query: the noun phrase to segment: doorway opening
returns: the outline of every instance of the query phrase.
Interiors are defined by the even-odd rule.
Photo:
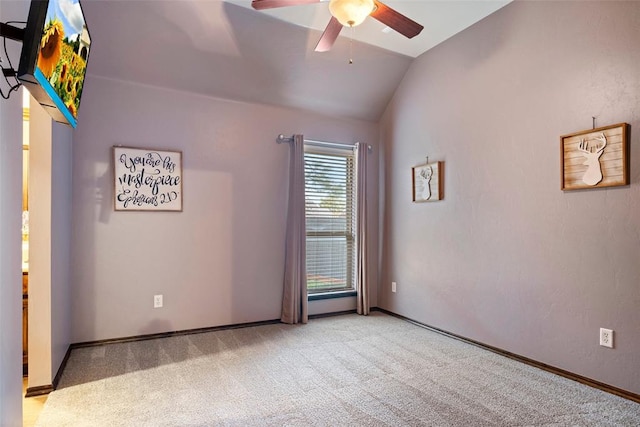
[[[28,376],[28,305],[29,261],[29,199],[28,195],[29,181],[29,101],[30,94],[23,89],[23,129],[22,152],[23,164],[22,187],[22,305],[22,325],[23,369],[23,376]]]

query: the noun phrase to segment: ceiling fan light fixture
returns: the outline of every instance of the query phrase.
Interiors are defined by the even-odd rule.
[[[362,23],[367,16],[369,16],[375,7],[374,0],[330,0],[329,7],[330,13],[344,26],[353,27]]]

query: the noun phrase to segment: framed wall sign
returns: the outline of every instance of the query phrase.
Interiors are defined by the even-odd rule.
[[[628,130],[629,126],[626,122],[614,125],[570,134],[561,137],[561,186],[562,190],[570,190],[606,187],[629,185],[629,181]]]
[[[442,172],[443,168],[443,162],[439,161],[438,162],[428,163],[416,166],[412,168],[412,180],[413,202],[423,202],[440,200],[444,197],[443,190],[443,176]]]
[[[113,146],[114,162],[114,210],[119,211],[182,211],[182,153],[178,151],[169,151],[117,146]]]

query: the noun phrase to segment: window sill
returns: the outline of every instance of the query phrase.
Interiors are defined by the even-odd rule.
[[[320,293],[308,294],[308,301],[312,301],[330,299],[350,297],[354,297],[357,296],[357,291],[339,291]]]

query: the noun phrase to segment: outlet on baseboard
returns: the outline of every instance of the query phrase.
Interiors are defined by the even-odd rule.
[[[391,290],[394,294],[396,292],[397,288],[397,284],[394,280],[392,283],[391,281]]]
[[[154,308],[162,308],[163,306],[163,295],[159,294],[161,295],[154,295]]]
[[[599,340],[600,346],[608,347],[609,348],[613,348],[613,337],[614,331],[610,329],[600,328]]]

